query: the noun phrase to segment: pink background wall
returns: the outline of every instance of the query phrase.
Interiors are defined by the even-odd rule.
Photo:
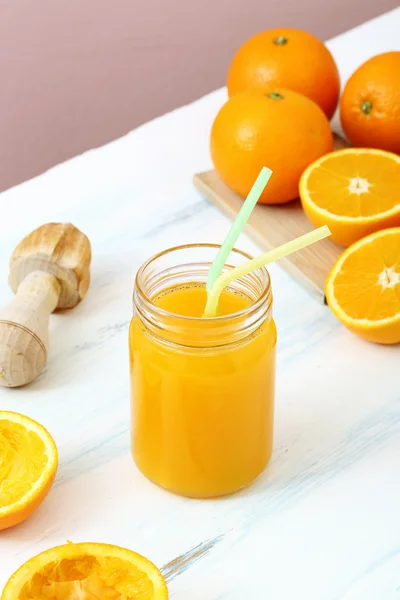
[[[256,31],[282,25],[307,29],[325,40],[398,5],[397,0],[27,0],[0,0],[0,189],[4,189],[33,176],[55,164],[122,135],[141,123],[223,85],[229,60],[237,46]]]

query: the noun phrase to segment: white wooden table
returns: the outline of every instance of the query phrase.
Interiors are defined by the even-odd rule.
[[[52,317],[52,347],[46,371],[36,383],[22,390],[0,390],[0,408],[26,413],[46,425],[57,440],[61,461],[55,486],[43,505],[26,524],[0,534],[0,590],[11,573],[32,555],[67,540],[116,543],[145,554],[165,571],[173,600],[240,600],[250,598],[277,600],[398,600],[400,596],[400,347],[387,348],[370,345],[349,334],[326,308],[318,303],[276,266],[271,269],[275,298],[275,314],[279,332],[275,450],[272,462],[264,476],[247,491],[218,501],[194,501],[173,496],[148,483],[135,468],[129,451],[129,395],[127,329],[131,314],[131,297],[134,275],[140,264],[155,252],[178,243],[222,240],[229,222],[192,189],[191,174],[211,167],[207,145],[210,125],[227,92],[220,90],[143,126],[118,141],[74,159],[33,180],[5,192],[0,198],[2,229],[0,243],[1,303],[12,298],[6,284],[8,258],[17,242],[33,228],[50,220],[71,221],[89,235],[93,246],[93,282],[86,300],[72,312]],[[329,41],[344,80],[362,61],[379,52],[400,48],[400,8]],[[260,251],[244,236],[238,246],[253,253]]]

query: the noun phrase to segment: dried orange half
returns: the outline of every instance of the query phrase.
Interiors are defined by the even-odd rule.
[[[364,238],[346,249],[334,266],[326,282],[326,296],[328,304],[336,316],[352,331],[367,340],[378,343],[387,344],[393,344],[400,343],[400,227],[380,231]]]
[[[0,530],[8,528],[24,521],[36,510],[48,494],[54,480],[58,464],[58,454],[56,445],[51,435],[43,426],[26,416],[14,412],[0,411]]]
[[[29,560],[10,578],[4,589],[1,600],[150,600],[166,600],[168,596],[167,586],[161,573],[149,560],[132,551],[111,545],[92,543],[84,543],[78,544],[70,543],[46,551]]]
[[[400,226],[400,156],[380,150],[363,148],[346,148],[328,154],[312,163],[303,173],[300,180],[299,190],[303,208],[308,218],[315,226],[328,225],[332,233],[332,239],[342,245],[347,246],[367,235],[384,228]]]

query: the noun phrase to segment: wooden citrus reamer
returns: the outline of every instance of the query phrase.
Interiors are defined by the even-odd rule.
[[[12,302],[0,311],[0,385],[11,387],[22,386],[34,380],[43,369],[46,362],[49,338],[49,318],[52,311],[75,307],[84,297],[89,287],[90,277],[91,245],[87,237],[72,224],[50,223],[38,228],[25,237],[13,252],[10,262],[9,283],[16,296]]]

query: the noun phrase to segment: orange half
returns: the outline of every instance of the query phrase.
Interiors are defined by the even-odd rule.
[[[26,519],[36,510],[46,497],[53,483],[58,465],[58,454],[56,445],[50,433],[41,425],[35,421],[21,414],[7,411],[0,411],[0,531],[20,523]]]
[[[343,253],[336,263],[327,279],[326,288],[326,296],[328,304],[334,313],[343,323],[349,329],[363,338],[373,342],[385,344],[393,344],[400,343],[400,227],[380,231],[370,235],[351,246]]]
[[[167,586],[161,573],[149,560],[132,551],[111,545],[92,543],[74,544],[70,543],[46,551],[29,560],[10,578],[4,589],[1,600],[130,600],[166,600],[168,596]]]
[[[332,233],[332,239],[342,245],[347,246],[380,229],[400,226],[400,157],[392,153],[374,149],[356,148],[346,148],[328,154],[311,164],[304,172],[300,180],[299,189],[302,206],[308,218],[315,226],[328,225]]]

